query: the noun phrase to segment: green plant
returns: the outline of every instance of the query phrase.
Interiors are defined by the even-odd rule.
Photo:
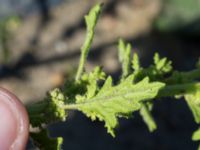
[[[150,131],[154,131],[157,126],[151,112],[153,105],[154,99],[165,97],[174,97],[176,98],[185,97],[186,100],[194,116],[196,123],[200,124],[200,84],[198,80],[200,77],[200,68],[198,63],[197,68],[188,72],[180,72],[172,70],[172,62],[166,58],[162,58],[156,53],[154,57],[154,63],[147,68],[140,67],[140,62],[137,54],[134,54],[131,59],[131,44],[126,44],[123,40],[119,40],[118,50],[119,48],[119,59],[122,64],[122,74],[117,84],[113,84],[111,76],[107,76],[105,72],[103,72],[101,67],[97,66],[92,72],[88,73],[84,71],[84,65],[94,36],[94,32],[98,17],[99,17],[102,5],[98,3],[89,13],[85,18],[87,27],[87,34],[85,42],[81,50],[81,58],[77,74],[75,79],[66,81],[62,88],[57,88],[49,92],[46,98],[42,101],[27,107],[29,114],[31,125],[34,127],[39,127],[40,131],[37,133],[31,133],[31,136],[35,144],[42,149],[60,149],[63,139],[60,137],[54,139],[48,138],[48,132],[45,125],[57,121],[64,121],[67,117],[69,110],[79,110],[92,120],[98,119],[105,122],[105,126],[110,134],[115,137],[114,129],[118,126],[118,118],[129,118],[134,111],[139,111]],[[197,130],[193,136],[193,140],[200,140],[200,130]],[[101,87],[100,81],[103,85]]]

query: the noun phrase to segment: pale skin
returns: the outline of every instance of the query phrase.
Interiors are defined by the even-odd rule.
[[[0,150],[25,150],[28,139],[29,133],[29,121],[27,112],[24,106],[16,96],[7,90],[3,88],[0,88]]]

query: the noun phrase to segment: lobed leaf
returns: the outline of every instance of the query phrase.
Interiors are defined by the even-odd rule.
[[[149,78],[145,78],[141,81],[136,84],[133,84],[133,81],[134,75],[131,75],[128,77],[123,81],[119,84],[115,86],[112,85],[112,78],[108,77],[103,86],[95,96],[89,99],[85,98],[81,102],[74,104],[73,103],[73,108],[80,110],[93,120],[97,119],[97,117],[100,121],[104,121],[107,128],[108,133],[110,133],[114,137],[114,133],[113,129],[118,125],[118,118],[116,117],[126,117],[131,113],[134,111],[139,110],[141,107],[141,102],[152,99],[156,96],[160,88],[164,87],[164,84],[160,82],[149,82]],[[70,107],[70,105],[68,106],[65,107]]]

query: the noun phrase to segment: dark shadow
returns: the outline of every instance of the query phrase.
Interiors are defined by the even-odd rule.
[[[3,78],[5,78],[13,76],[17,77],[19,76],[15,76],[18,74],[23,70],[29,67],[39,66],[42,65],[51,64],[56,62],[60,62],[64,61],[68,59],[69,60],[76,58],[79,56],[80,56],[80,50],[74,50],[74,52],[69,54],[67,51],[65,54],[63,54],[58,56],[54,56],[46,59],[41,60],[37,60],[33,54],[31,53],[25,53],[19,60],[15,65],[11,66],[4,66],[4,68],[0,74],[0,79]],[[104,49],[109,46],[113,44],[114,43],[108,43],[104,45],[102,45],[97,47],[92,50],[91,49],[90,55],[96,55],[97,50],[98,50],[98,54],[101,55],[101,53],[104,53]]]
[[[178,35],[172,34],[167,34],[163,35],[163,34],[155,31],[151,31],[153,32],[147,36],[141,36],[137,38],[124,39],[132,44],[134,49],[138,49],[139,54],[142,53],[142,58],[141,58],[143,66],[147,66],[152,63],[152,59],[155,52],[159,52],[160,56],[167,57],[173,61],[174,68],[184,70],[188,70],[193,69],[195,64],[197,60],[200,55],[200,50],[199,52],[200,47],[198,39],[194,40],[188,40],[184,38],[180,38]],[[11,66],[4,66],[5,70],[0,72],[0,78],[4,78],[12,76],[15,76],[24,69],[31,67],[54,63],[56,62],[60,62],[64,61],[68,59],[69,60],[79,57],[80,53],[80,50],[75,50],[70,54],[67,52],[61,55],[57,56],[53,56],[49,58],[41,60],[37,60],[32,53],[27,53],[23,55],[15,65]],[[112,42],[106,43],[96,47],[92,48],[89,54],[88,60],[92,62],[97,61],[103,53],[106,53],[106,48],[115,44],[116,46],[117,40]],[[190,51],[188,54],[188,49]],[[117,46],[116,49],[117,51]]]
[[[107,2],[103,9],[103,14],[108,14],[114,17],[118,14],[116,14],[116,8],[115,10],[116,6],[120,3],[118,2],[122,2],[119,0],[111,0]]]
[[[36,3],[39,9],[41,18],[41,24],[45,24],[50,20],[49,5],[49,0],[35,0]]]
[[[1,66],[0,73],[0,79],[3,78],[11,77],[13,76],[19,79],[25,79],[25,77],[23,73],[22,72],[23,68],[27,68],[26,67],[34,65],[36,63],[36,59],[34,57],[31,53],[25,53],[14,66],[10,66],[6,65]]]
[[[68,26],[66,30],[65,28],[65,32],[64,30],[62,36],[61,34],[61,39],[64,39],[69,38],[76,32],[80,29],[86,28],[85,27],[85,20],[83,19],[82,18],[79,22],[69,27]]]
[[[50,22],[51,18],[50,11],[49,0],[35,0],[35,2],[37,5],[39,9],[40,15],[41,19],[40,17],[40,22],[37,28],[37,30],[35,34],[35,35],[31,41],[31,45],[35,45],[34,46],[38,44],[38,37],[39,37],[41,32],[47,25]]]

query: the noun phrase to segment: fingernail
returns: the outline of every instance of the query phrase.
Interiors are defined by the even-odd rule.
[[[0,88],[0,150],[10,150],[14,149],[19,150],[25,149],[25,147],[28,137],[29,124],[28,117],[26,110],[22,103],[19,101],[17,97],[8,91],[2,88]]]

